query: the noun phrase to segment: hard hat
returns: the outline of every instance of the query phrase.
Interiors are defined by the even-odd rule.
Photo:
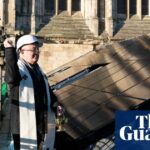
[[[26,45],[31,44],[36,42],[40,48],[42,45],[42,43],[37,39],[38,38],[32,35],[24,35],[20,37],[17,42],[16,47],[16,51],[17,51],[24,45]]]

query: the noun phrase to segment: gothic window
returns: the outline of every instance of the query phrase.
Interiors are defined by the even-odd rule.
[[[143,0],[142,3],[142,15],[148,15],[148,7],[149,3],[148,5],[148,0]]]
[[[23,13],[24,1],[25,0],[21,0],[20,12]]]
[[[27,0],[21,0],[20,12],[23,14],[27,14],[31,13],[31,8],[32,4],[30,3],[33,1]]]
[[[97,10],[98,10],[99,24],[99,34],[103,33],[105,30],[105,0],[100,0],[102,1],[98,1]]]
[[[59,10],[67,10],[67,0],[60,0],[59,3]]]
[[[80,5],[81,1],[82,0],[72,0],[72,11],[80,11],[80,7],[81,3]]]
[[[16,14],[19,15],[21,11],[21,1],[18,1],[15,3],[16,7]]]
[[[127,7],[126,0],[117,0],[117,13],[120,14],[126,14]]]
[[[53,11],[54,12],[55,5],[55,1],[53,0],[45,0],[45,11],[48,13]]]
[[[137,1],[135,0],[130,0],[130,14],[134,15],[135,13],[136,15],[136,9]],[[144,0],[144,1],[145,1],[146,0]]]

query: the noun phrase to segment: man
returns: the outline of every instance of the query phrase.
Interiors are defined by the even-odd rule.
[[[29,149],[38,150],[53,150],[54,141],[55,137],[55,118],[54,113],[55,107],[57,103],[57,98],[49,87],[46,77],[37,63],[39,58],[40,51],[39,49],[42,45],[36,37],[32,35],[24,35],[18,39],[15,50],[14,42],[10,37],[4,41],[5,52],[6,68],[6,81],[9,86],[11,103],[11,131],[13,136],[14,146],[14,150],[26,149],[31,150]],[[17,57],[16,53],[17,51],[18,57]]]

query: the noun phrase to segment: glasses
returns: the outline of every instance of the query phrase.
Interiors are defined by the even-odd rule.
[[[30,50],[25,49],[21,49],[21,51],[27,51],[36,53],[40,53],[40,51],[38,47],[35,48]]]

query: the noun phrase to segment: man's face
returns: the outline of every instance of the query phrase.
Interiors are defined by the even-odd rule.
[[[24,45],[20,50],[20,55],[19,56],[24,59],[24,60],[30,64],[34,64],[37,63],[37,62],[39,58],[39,52],[40,54],[39,50],[39,46],[38,48],[37,44],[30,44],[28,45]]]

